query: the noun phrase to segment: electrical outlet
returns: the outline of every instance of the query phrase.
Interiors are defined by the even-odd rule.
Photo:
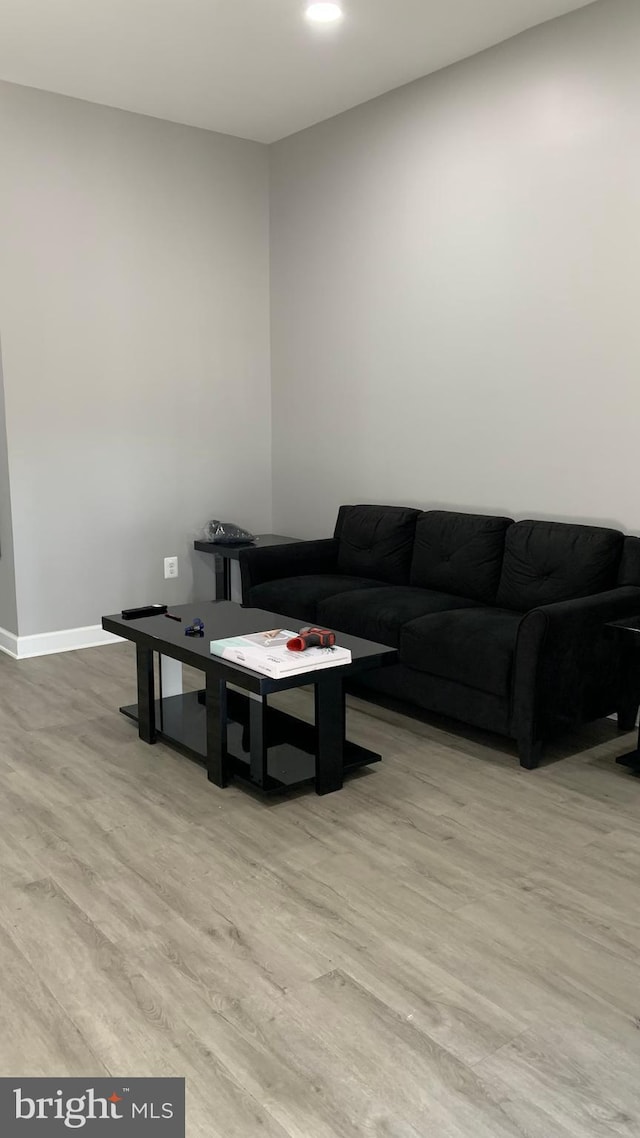
[[[179,574],[178,565],[178,556],[169,556],[164,559],[164,575],[165,579],[177,578]]]

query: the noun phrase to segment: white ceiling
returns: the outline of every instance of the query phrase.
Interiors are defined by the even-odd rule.
[[[313,27],[303,17],[305,0],[0,0],[0,79],[269,143],[503,40],[527,28],[588,4],[593,0],[342,0],[346,18],[336,27]]]

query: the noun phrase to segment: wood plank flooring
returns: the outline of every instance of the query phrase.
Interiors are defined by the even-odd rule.
[[[351,779],[341,793],[320,799],[311,792],[267,803],[236,787],[221,791],[208,784],[203,770],[162,745],[146,747],[116,708],[135,697],[131,647],[124,645],[18,662],[0,655],[0,1075],[177,1075],[187,1077],[187,1138],[579,1138],[638,1137],[640,1124],[640,782],[613,763],[632,743],[608,722],[577,732],[562,744],[565,757],[531,773],[520,770],[509,743],[440,724],[426,725],[354,702],[349,715],[351,737],[384,753],[384,763]],[[295,692],[282,703],[308,717],[313,706],[307,692]]]

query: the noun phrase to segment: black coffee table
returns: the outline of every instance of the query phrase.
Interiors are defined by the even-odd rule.
[[[103,629],[136,643],[138,703],[119,709],[138,723],[140,739],[151,744],[160,738],[188,756],[206,764],[209,780],[223,788],[231,779],[243,781],[264,792],[281,792],[314,780],[318,795],[341,789],[344,775],[355,768],[380,761],[381,756],[345,739],[345,681],[360,672],[397,662],[396,649],[339,633],[337,642],[352,651],[352,662],[348,665],[276,680],[211,655],[209,641],[280,627],[297,627],[290,618],[224,601],[175,606],[171,611],[182,618],[182,624],[161,615],[129,621],[118,615],[103,617]],[[154,652],[205,672],[206,690],[155,698]],[[267,705],[269,694],[310,685],[314,685],[316,727]],[[205,633],[201,640],[185,636],[185,628],[198,616],[204,621]]]

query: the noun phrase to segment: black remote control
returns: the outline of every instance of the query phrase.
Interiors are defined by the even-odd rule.
[[[162,615],[167,612],[167,604],[154,604],[146,606],[124,610],[121,612],[122,619],[129,620],[137,619],[147,617],[154,615]]]

